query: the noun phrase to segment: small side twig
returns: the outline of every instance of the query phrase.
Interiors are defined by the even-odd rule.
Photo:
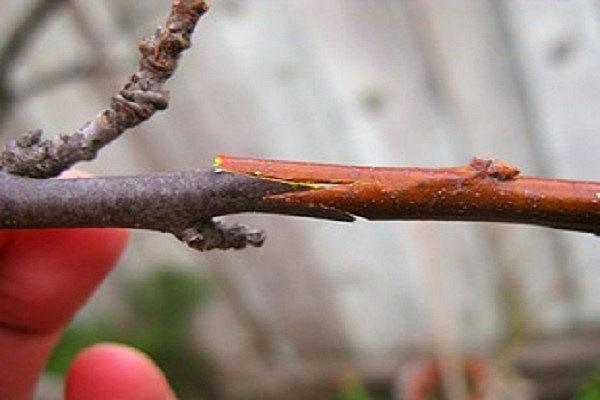
[[[56,176],[79,161],[93,159],[99,150],[127,130],[150,118],[158,110],[165,110],[168,105],[168,93],[162,89],[163,84],[171,77],[176,68],[179,55],[191,45],[190,37],[198,20],[209,8],[203,0],[173,0],[171,11],[164,25],[149,39],[141,42],[139,48],[142,55],[138,68],[120,92],[113,97],[110,107],[99,113],[97,117],[84,125],[71,135],[60,135],[51,140],[42,140],[42,131],[38,130],[27,133],[7,145],[0,157],[0,163],[5,171],[12,174],[36,178],[46,178]]]
[[[180,54],[191,46],[191,35],[199,19],[209,8],[204,0],[172,0],[171,10],[163,26],[150,38],[141,42],[139,48],[142,55],[137,69],[122,89],[113,97],[109,108],[101,112],[71,135],[60,135],[51,140],[42,140],[42,130],[36,130],[25,134],[7,145],[0,156],[2,194],[0,201],[2,205],[0,227],[107,226],[156,229],[172,233],[193,247],[202,250],[214,248],[242,248],[248,245],[260,246],[265,238],[262,232],[237,225],[229,226],[212,220],[215,202],[205,197],[207,193],[217,193],[222,181],[204,173],[187,176],[188,181],[180,182],[181,175],[158,175],[150,179],[130,177],[120,186],[112,187],[113,180],[98,178],[84,182],[79,181],[78,185],[50,182],[33,183],[31,179],[19,178],[12,175],[34,178],[50,178],[58,175],[79,161],[94,159],[98,151],[126,131],[148,119],[158,110],[165,110],[168,105],[168,93],[161,88],[175,71]],[[138,197],[131,198],[123,189],[152,198],[162,207],[169,205],[167,215]],[[18,48],[9,46],[4,53],[6,62],[12,62]],[[199,177],[205,178],[195,190],[199,192],[191,195],[189,186]],[[74,214],[60,205],[68,198],[77,210]],[[119,211],[117,207],[131,211],[132,206],[140,218],[132,218]],[[171,184],[171,188],[156,188],[157,180],[161,184]],[[80,71],[76,69],[57,78],[62,79]],[[307,207],[285,207],[290,213]],[[244,206],[253,208],[251,195]],[[49,0],[54,5],[66,0]],[[44,8],[39,6],[34,9],[33,15]],[[322,215],[323,211],[313,210],[312,214]],[[238,208],[233,207],[222,212],[229,213]],[[149,185],[147,189],[139,188],[141,183]],[[257,190],[265,190],[272,187],[268,185]],[[192,199],[198,199],[196,204],[188,203]],[[89,192],[94,192],[94,199],[90,199]],[[165,200],[167,192],[173,199]],[[344,215],[332,211],[328,214]],[[212,189],[211,182],[218,186]]]

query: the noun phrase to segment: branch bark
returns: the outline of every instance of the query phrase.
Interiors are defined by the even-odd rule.
[[[264,233],[238,225],[227,226],[210,218],[213,203],[199,202],[203,209],[198,211],[192,204],[175,203],[176,210],[186,207],[195,212],[192,219],[183,218],[190,213],[163,213],[159,211],[172,208],[145,208],[149,203],[118,190],[126,188],[144,196],[158,200],[161,205],[174,205],[160,196],[170,192],[177,201],[197,198],[185,191],[194,181],[191,175],[187,183],[160,175],[155,178],[124,178],[123,186],[110,186],[114,181],[101,178],[81,183],[79,189],[74,189],[72,183],[34,183],[29,180],[19,180],[9,174],[32,178],[50,178],[58,175],[80,161],[94,159],[98,151],[126,131],[151,117],[157,111],[168,107],[168,93],[161,88],[174,73],[180,54],[191,46],[191,36],[199,19],[209,8],[204,0],[172,0],[171,10],[163,26],[150,38],[141,42],[139,48],[142,55],[137,69],[122,89],[113,97],[109,108],[101,112],[71,135],[60,135],[51,140],[42,140],[42,130],[32,131],[7,144],[0,156],[3,196],[2,223],[4,227],[101,226],[143,227],[171,232],[193,247],[203,250],[214,248],[242,248],[249,244],[259,246],[264,239]],[[0,62],[12,63],[22,47],[9,44],[0,54]],[[127,210],[141,211],[136,207],[156,213],[156,217],[147,214],[139,221],[118,211],[116,204]],[[47,6],[62,4],[65,0],[38,1],[32,15],[47,15]],[[38,24],[41,18],[28,17],[16,31],[18,43],[22,43],[28,25]],[[149,188],[156,188],[153,179],[167,179],[170,187],[162,187],[155,193]],[[202,182],[198,196],[202,197],[202,193],[215,193],[216,188],[205,186],[215,182]],[[157,217],[164,216],[173,217],[182,214],[181,218],[157,224]],[[61,206],[66,199],[74,200],[71,205],[76,211]],[[101,203],[94,203],[88,194],[93,193]],[[139,187],[140,182],[150,185],[146,191]],[[115,197],[113,193],[121,193],[121,198]],[[303,207],[290,207],[295,210]]]
[[[53,228],[110,227],[148,229],[171,233],[192,247],[200,250],[242,248],[247,245],[260,246],[264,240],[264,233],[238,225],[228,226],[220,222],[212,222],[211,217],[244,212],[260,212],[312,217],[351,222],[354,218],[345,212],[325,207],[269,201],[268,196],[303,190],[313,190],[307,186],[275,181],[208,169],[184,172],[160,173],[144,176],[114,177],[103,177],[80,179],[41,180],[0,173],[0,228]]]
[[[573,181],[519,176],[516,167],[497,160],[474,159],[470,164],[461,167],[432,169],[418,168],[377,168],[218,156],[215,169],[155,174],[144,176],[54,180],[39,180],[0,173],[0,228],[42,228],[111,227],[149,229],[171,233],[198,250],[242,248],[247,245],[260,246],[265,238],[263,232],[249,229],[239,225],[229,226],[212,221],[212,217],[245,212],[259,212],[310,217],[352,222],[355,215],[372,220],[419,220],[507,222],[545,226],[552,228],[600,234],[600,182]]]

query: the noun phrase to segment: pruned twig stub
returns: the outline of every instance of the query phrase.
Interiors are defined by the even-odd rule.
[[[264,231],[255,229],[236,223],[228,225],[220,221],[213,221],[210,217],[200,221],[192,227],[184,229],[180,234],[176,234],[177,237],[191,247],[201,251],[205,251],[213,249],[241,249],[249,245],[256,247],[260,247],[264,242],[266,237]]]
[[[101,111],[96,118],[88,122],[71,135],[59,135],[51,140],[42,139],[42,131],[38,130],[24,134],[18,139],[8,144],[0,157],[0,163],[5,171],[12,174],[36,178],[46,178],[56,176],[79,161],[94,159],[100,149],[121,135],[124,131],[141,123],[149,118],[158,110],[165,110],[168,105],[168,93],[162,89],[163,85],[176,69],[179,55],[191,46],[190,37],[198,20],[209,8],[203,0],[174,0],[170,13],[164,25],[150,38],[141,42],[139,48],[142,55],[138,68],[121,91],[114,96],[108,109]]]

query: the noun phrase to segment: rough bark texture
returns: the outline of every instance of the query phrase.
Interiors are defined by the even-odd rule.
[[[198,170],[185,172],[161,173],[144,176],[116,177],[102,177],[83,179],[41,180],[0,173],[0,228],[37,228],[110,227],[151,229],[171,233],[194,248],[201,250],[236,248],[243,248],[248,244],[259,247],[264,240],[264,234],[260,231],[249,229],[239,225],[228,226],[222,223],[212,221],[210,217],[245,212],[261,212],[313,217],[352,222],[353,217],[342,211],[326,208],[276,202],[266,200],[267,196],[302,190],[311,190],[310,187],[211,170]]]
[[[60,135],[51,140],[42,140],[42,130],[37,130],[24,134],[16,140],[8,144],[0,157],[0,163],[5,171],[12,174],[36,178],[46,178],[56,176],[78,162],[95,158],[98,151],[128,129],[137,125],[151,117],[158,110],[165,110],[168,105],[168,92],[161,89],[166,80],[171,77],[176,68],[179,55],[191,46],[190,37],[199,18],[207,11],[208,7],[204,1],[174,0],[171,11],[164,25],[149,39],[141,42],[139,48],[142,55],[138,68],[120,92],[113,97],[110,107],[100,112],[94,120],[88,122],[71,135]]]

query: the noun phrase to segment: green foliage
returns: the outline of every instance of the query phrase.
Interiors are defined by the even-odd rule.
[[[207,300],[210,293],[208,283],[195,275],[171,268],[159,269],[144,280],[126,283],[123,288],[123,296],[134,317],[131,323],[116,325],[109,315],[102,315],[91,321],[73,324],[68,328],[59,344],[55,349],[47,366],[47,372],[63,375],[76,354],[84,348],[98,342],[110,341],[126,344],[137,348],[148,354],[163,370],[174,390],[180,398],[190,399],[213,398],[217,397],[215,372],[209,358],[192,343],[192,318],[197,309]]]
[[[600,371],[595,373],[588,379],[586,381],[582,387],[579,391],[575,399],[576,400],[600,400]]]
[[[65,332],[58,346],[55,347],[46,368],[46,372],[62,375],[65,373],[75,355],[82,349],[98,342],[108,341],[123,342],[123,338],[116,332],[108,320],[99,319],[84,325],[75,324],[69,327]]]
[[[374,400],[369,393],[366,387],[363,383],[358,377],[350,376],[344,380],[340,386],[340,394],[339,398],[342,400]]]

